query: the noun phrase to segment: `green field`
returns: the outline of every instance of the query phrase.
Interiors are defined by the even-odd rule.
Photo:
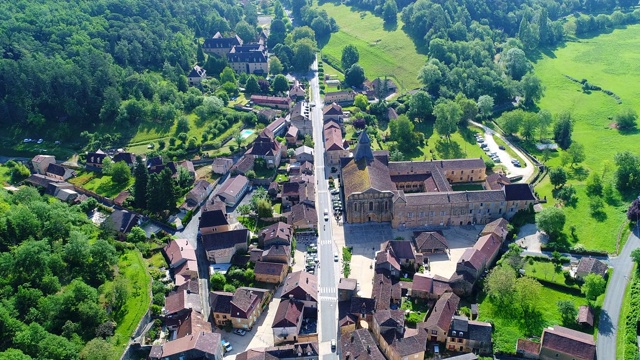
[[[612,164],[615,153],[626,150],[639,154],[640,133],[635,132],[623,134],[610,126],[612,122],[611,117],[624,107],[630,107],[640,111],[640,25],[633,25],[596,37],[568,43],[548,56],[543,56],[535,65],[535,72],[541,79],[546,88],[545,95],[538,105],[542,109],[546,109],[555,114],[565,110],[570,111],[574,122],[573,140],[585,145],[587,155],[583,166],[589,171],[602,172],[605,164]],[[612,252],[616,251],[616,241],[618,229],[625,219],[626,204],[605,207],[606,217],[603,221],[597,221],[589,216],[589,201],[585,193],[584,180],[579,177],[570,180],[569,184],[577,185],[579,200],[575,208],[566,207],[567,222],[564,230],[568,234],[571,226],[575,226],[576,242],[584,244],[587,248]],[[588,95],[582,91],[579,85],[566,78],[563,74],[579,79],[586,79],[591,83],[616,93],[623,101],[619,106],[614,99],[597,90]],[[546,179],[536,189],[542,198],[546,195],[552,205],[554,202],[551,194],[552,187]],[[556,156],[548,161],[547,165],[560,167],[560,158]],[[608,179],[612,175],[614,167],[609,165]]]
[[[409,90],[421,86],[416,78],[420,68],[426,61],[426,56],[418,54],[416,47],[411,39],[402,29],[403,23],[399,18],[396,30],[388,31],[384,29],[383,20],[367,11],[359,11],[343,5],[336,5],[332,3],[326,3],[318,8],[328,11],[328,15],[334,18],[341,29],[332,35],[328,43],[322,49],[323,54],[330,55],[339,60],[344,46],[348,44],[355,45],[358,49],[360,57],[359,63],[364,67],[366,78],[371,79],[387,76],[395,79],[400,90]],[[330,71],[326,67],[325,72]]]
[[[135,180],[132,176],[128,183],[123,185],[114,184],[109,175],[103,175],[92,172],[80,172],[77,177],[70,179],[69,181],[74,184],[82,187],[87,190],[94,192],[99,195],[109,198],[114,198],[122,191],[133,185]]]
[[[539,337],[542,333],[543,327],[561,324],[561,316],[556,303],[561,300],[569,300],[573,302],[576,307],[587,304],[587,300],[580,296],[576,296],[551,289],[547,287],[543,287],[539,297],[540,301],[537,308],[540,313],[540,317],[535,332],[527,334],[521,319],[508,316],[507,312],[491,303],[487,296],[479,303],[479,321],[493,322],[495,331],[493,335],[494,347],[494,351],[500,351],[508,353],[515,353],[517,339],[522,338],[535,336]],[[594,329],[594,334],[598,331]]]

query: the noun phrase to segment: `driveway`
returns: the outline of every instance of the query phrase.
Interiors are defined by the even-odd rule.
[[[523,176],[521,182],[527,182],[534,175],[534,166],[527,156],[524,155],[519,149],[515,147],[505,138],[491,129],[479,123],[471,121],[470,123],[478,127],[480,127],[485,131],[484,139],[490,151],[497,153],[501,161],[501,165],[503,165],[507,168],[508,176]],[[493,137],[495,136],[499,137],[508,146],[525,162],[526,166],[524,167],[517,167],[511,163],[512,157],[508,154],[506,150],[501,150]]]
[[[271,327],[280,302],[281,286],[270,302],[268,306],[260,316],[254,325],[252,330],[247,332],[244,336],[237,335],[231,332],[227,333],[223,332],[221,337],[231,343],[233,350],[228,353],[224,356],[224,360],[234,360],[237,354],[245,351],[251,349],[270,347],[274,346],[273,332]]]

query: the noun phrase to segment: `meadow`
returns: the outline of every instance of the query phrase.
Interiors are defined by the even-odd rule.
[[[540,109],[546,109],[555,114],[569,110],[574,121],[573,140],[584,145],[586,150],[586,159],[583,164],[584,170],[605,173],[605,179],[611,181],[615,167],[612,162],[615,154],[627,150],[638,154],[640,135],[637,131],[621,133],[612,126],[612,117],[626,106],[640,111],[640,25],[633,25],[591,38],[580,39],[567,43],[562,47],[545,53],[534,65],[535,72],[546,88],[544,96],[538,104]],[[579,243],[590,249],[615,252],[618,231],[625,220],[626,202],[605,206],[605,218],[598,221],[589,215],[589,202],[584,185],[586,177],[571,169],[573,175],[568,184],[576,186],[578,198],[577,206],[565,208],[567,219],[565,233],[570,234],[573,227],[575,236],[572,240],[573,244]],[[584,93],[579,85],[569,80],[564,75],[579,79],[586,79],[591,83],[613,92],[622,98],[622,104],[618,104],[613,98],[599,91]],[[551,195],[553,189],[547,178],[535,189],[541,197],[546,197],[550,202],[547,206],[556,203]],[[546,164],[550,166],[561,166],[559,155],[554,155]],[[622,238],[620,246],[627,240]]]
[[[386,76],[394,79],[401,91],[417,88],[421,85],[416,78],[419,70],[426,61],[427,57],[418,53],[416,46],[407,34],[402,30],[403,24],[399,18],[397,26],[391,29],[386,29],[381,18],[374,15],[370,12],[353,9],[344,5],[336,5],[332,3],[325,3],[318,7],[327,11],[328,15],[335,18],[340,30],[332,35],[329,41],[321,50],[323,55],[330,55],[339,60],[344,46],[348,44],[355,45],[358,49],[360,57],[360,65],[364,68],[367,78],[372,79]]]

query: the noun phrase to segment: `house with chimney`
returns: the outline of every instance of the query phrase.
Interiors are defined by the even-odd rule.
[[[207,78],[206,71],[205,69],[195,64],[187,76],[189,85],[194,86],[194,85],[198,85],[204,80]]]
[[[203,331],[206,332],[211,332],[211,325],[202,314],[194,310],[192,310],[179,317],[165,320],[165,324],[170,333],[168,338],[173,340],[196,334]]]
[[[281,299],[296,299],[304,303],[305,306],[309,308],[317,308],[318,296],[318,283],[317,276],[304,271],[298,271],[289,274],[286,278],[283,285],[281,295]]]
[[[172,292],[165,298],[165,305],[163,309],[163,313],[167,319],[178,318],[186,313],[190,313],[192,309],[202,314],[202,306],[199,294],[192,292],[188,289],[185,289]]]
[[[484,355],[489,355],[493,354],[492,349],[492,325],[489,323],[470,320],[464,316],[453,316],[450,327],[446,343],[447,350],[455,352],[463,352]]]
[[[302,325],[305,305],[302,302],[294,298],[289,299],[284,299],[280,301],[272,325],[273,336],[275,345],[290,342],[296,342]]]
[[[190,335],[158,345],[153,345],[149,354],[149,359],[154,360],[190,360],[194,359],[221,360],[223,359],[222,337],[219,333],[201,331]]]
[[[233,160],[229,158],[219,157],[215,159],[214,160],[212,164],[212,169],[213,173],[221,175],[225,175],[226,173],[230,171],[230,170],[233,165]]]
[[[168,245],[163,248],[163,253],[171,270],[176,286],[179,286],[190,280],[198,278],[198,273],[197,260],[194,248],[187,239],[176,239],[170,241]]]
[[[228,37],[223,37],[219,31],[213,37],[205,40],[202,48],[205,53],[215,54],[221,57],[226,56],[226,54],[230,52],[235,46],[243,44],[243,40],[237,35]]]
[[[99,149],[97,151],[93,152],[88,152],[86,156],[86,165],[90,170],[101,169],[102,169],[104,159],[108,157],[108,155],[103,151]]]
[[[296,103],[291,111],[289,119],[291,125],[295,126],[298,130],[300,136],[311,135],[313,130],[312,126],[312,122],[310,118],[308,103],[300,101]]]
[[[304,99],[306,96],[306,92],[298,80],[295,80],[289,91],[289,97],[293,100],[295,101],[299,99]]]
[[[451,320],[458,309],[460,299],[455,293],[446,293],[440,297],[431,310],[425,322],[418,324],[418,327],[426,329],[429,341],[434,342],[445,343],[451,326]]]
[[[209,297],[209,303],[211,315],[211,319],[215,326],[224,326],[231,322],[231,301],[233,298],[234,293],[219,291],[211,291]]]
[[[266,297],[268,290],[246,287],[241,287],[236,290],[230,302],[231,308],[231,323],[233,328],[246,329],[251,329],[262,312],[262,305],[263,301],[266,301]]]
[[[33,168],[36,173],[41,175],[45,175],[50,164],[56,164],[55,156],[49,155],[37,155],[31,159],[31,164]]]
[[[196,181],[192,189],[189,191],[185,197],[185,201],[180,205],[180,210],[185,212],[192,211],[202,204],[206,200],[213,190],[214,186],[206,180],[202,179]]]
[[[343,334],[340,339],[341,359],[344,360],[355,360],[359,359],[374,360],[386,360],[385,357],[379,349],[374,338],[369,330],[362,328],[364,329],[359,329],[352,332]]]
[[[289,270],[289,265],[286,263],[280,263],[257,261],[254,268],[255,280],[261,282],[276,284],[280,284],[285,278]]]
[[[324,106],[322,111],[323,113],[323,120],[326,124],[326,122],[333,121],[341,125],[343,124],[343,120],[344,114],[341,106],[334,102]]]
[[[249,232],[246,228],[239,228],[239,229],[202,235],[202,244],[206,253],[208,262],[219,264],[224,264],[231,263],[231,261],[236,252],[241,251],[247,252],[248,248]]]
[[[273,245],[290,245],[293,238],[293,228],[292,226],[282,222],[278,222],[262,229],[259,234],[258,239],[259,245],[263,247],[267,247]]]
[[[232,230],[232,226],[229,222],[226,212],[226,204],[220,202],[216,202],[219,204],[217,208],[213,208],[212,204],[207,204],[201,213],[199,220],[199,234],[204,235]]]
[[[415,272],[411,286],[411,291],[410,293],[412,298],[436,300],[444,294],[444,293],[453,291],[449,283],[449,279],[436,275],[423,274]]]
[[[390,309],[392,305],[397,306],[401,305],[402,295],[402,287],[397,277],[391,277],[387,271],[377,269],[373,279],[372,296],[376,301],[376,310],[383,310]]]
[[[334,121],[332,120],[324,124],[323,133],[324,135],[325,151],[326,160],[329,165],[336,166],[340,164],[340,158],[347,157],[351,154],[348,148],[348,142],[344,141],[341,127]]]
[[[416,359],[417,360],[424,359],[427,343],[427,338],[425,330],[419,328],[416,334],[409,336],[405,336],[404,315],[404,310],[383,310],[375,313],[373,320],[373,325],[372,332],[378,343],[382,352],[388,360]]]
[[[266,47],[258,43],[253,43],[251,44],[235,45],[226,55],[229,66],[236,72],[239,73],[262,75],[266,76],[268,74],[269,62],[268,53]]]
[[[280,164],[282,154],[281,145],[270,130],[265,128],[254,141],[250,148],[245,152],[245,156],[251,156],[255,158],[260,158],[264,159],[268,168],[277,168]]]

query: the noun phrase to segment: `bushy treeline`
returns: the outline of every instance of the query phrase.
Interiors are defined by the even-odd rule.
[[[250,28],[257,26],[257,14],[254,7],[242,8],[239,3],[232,1],[160,0],[151,2],[138,0],[21,1],[0,0],[0,45],[0,126],[18,133],[26,129],[32,132],[43,132],[61,139],[73,139],[77,134],[77,129],[92,129],[103,123],[110,125],[116,119],[123,122],[118,126],[127,127],[143,120],[140,101],[145,100],[156,104],[147,116],[152,120],[163,121],[174,118],[183,105],[188,110],[195,107],[194,93],[188,91],[185,76],[195,62],[197,50],[196,37],[210,37],[218,31],[227,33],[248,23]],[[142,73],[146,70],[163,73],[161,78]],[[64,126],[51,127],[61,122]]]
[[[12,195],[0,190],[0,313],[0,358],[23,359],[79,359],[88,341],[92,341],[89,347],[114,357],[113,350],[103,338],[112,335],[115,327],[112,316],[126,300],[126,290],[108,294],[100,294],[99,287],[114,278],[113,267],[118,259],[115,247],[100,236],[98,228],[93,225],[79,207],[71,207],[66,204],[44,198],[34,188],[25,188]],[[107,315],[105,303],[114,311]]]

